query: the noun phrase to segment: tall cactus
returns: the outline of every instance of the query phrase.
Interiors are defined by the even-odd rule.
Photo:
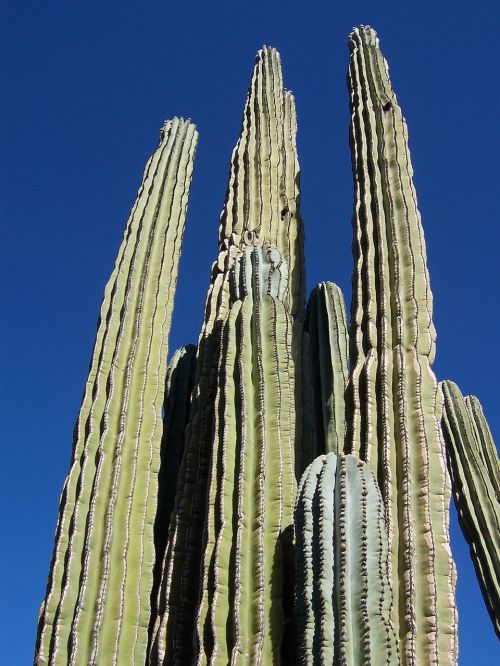
[[[214,264],[197,359],[197,375],[176,502],[165,559],[160,602],[160,617],[156,624],[150,662],[176,664],[279,663],[287,617],[282,607],[286,551],[290,543],[295,486],[294,459],[296,409],[294,378],[303,303],[304,278],[301,218],[298,209],[298,168],[295,144],[296,125],[293,97],[283,89],[279,56],[274,49],[264,48],[258,54],[245,108],[241,136],[233,153],[227,197],[221,219],[219,260]]]
[[[302,469],[306,468],[319,454],[331,452],[338,453],[343,452],[345,435],[345,409],[344,394],[348,378],[348,331],[344,300],[341,290],[330,281],[317,285],[311,292],[306,309],[306,317],[304,325],[302,361],[303,365],[303,411]]]
[[[448,513],[450,489],[440,432],[441,398],[431,366],[435,351],[435,332],[432,320],[432,299],[426,262],[425,243],[413,185],[406,125],[389,80],[387,65],[380,51],[376,33],[367,26],[351,32],[349,43],[351,52],[348,79],[351,113],[351,143],[355,198],[353,223],[355,264],[353,283],[351,358],[352,374],[349,390],[348,444],[351,451],[370,463],[378,478],[385,506],[385,518],[389,536],[390,564],[395,604],[393,621],[398,633],[403,664],[455,664],[457,652],[454,588],[455,573],[449,544]]]
[[[388,546],[382,499],[375,477],[368,465],[351,455],[337,455],[330,453],[319,457],[308,467],[301,480],[295,512],[297,601],[297,631],[300,663],[309,666],[320,664],[354,666],[373,664],[378,666],[399,664],[397,640],[391,620],[392,598],[389,570]]]
[[[444,397],[443,430],[446,442],[448,462],[452,481],[453,493],[462,530],[470,546],[470,550],[477,576],[487,608],[497,633],[500,639],[500,465],[496,449],[479,401],[473,396],[463,397],[457,385],[449,381],[441,382]]]
[[[72,462],[61,498],[55,545],[45,600],[41,608],[35,659],[37,664],[135,664],[143,662],[146,650],[154,560],[153,527],[157,505],[157,473],[160,461],[161,416],[166,368],[167,345],[197,133],[191,122],[176,118],[164,124],[158,148],[147,163],[142,184],[128,222],[113,273],[105,289],[88,379],[75,429]]]

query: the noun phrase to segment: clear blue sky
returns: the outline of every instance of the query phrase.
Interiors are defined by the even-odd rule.
[[[5,0],[1,12],[1,173],[2,391],[1,574],[0,663],[14,666],[31,663],[37,613],[45,588],[59,496],[69,461],[73,426],[84,385],[103,288],[109,276],[146,159],[155,146],[162,120],[175,114],[189,116],[197,123],[200,132],[170,347],[197,340],[211,263],[216,256],[218,219],[225,191],[231,150],[238,134],[246,90],[256,50],[264,43],[281,51],[286,86],[296,93],[299,126],[298,144],[302,175],[302,209],[305,223],[308,287],[325,278],[336,281],[350,299],[352,187],[348,143],[348,102],[345,80],[348,58],[347,35],[353,25],[366,22],[378,30],[399,100],[408,122],[416,186],[426,235],[438,335],[436,373],[440,379],[449,378],[481,399],[497,442],[500,438],[497,384],[500,376],[499,196],[499,11],[497,2],[355,1],[342,3],[264,0],[73,2]],[[499,660],[498,646],[459,529],[453,521],[452,539],[459,575],[458,594],[462,666],[490,666]]]

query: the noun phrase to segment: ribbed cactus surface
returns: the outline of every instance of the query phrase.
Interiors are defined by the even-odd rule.
[[[398,665],[399,661],[396,635],[391,621],[392,607],[387,535],[385,528],[383,502],[375,477],[368,464],[351,455],[337,455],[331,453],[317,457],[306,470],[300,483],[295,514],[296,552],[296,596],[297,630],[300,664],[311,666],[323,664],[343,666],[382,665]]]
[[[306,308],[306,316],[304,325],[302,362],[303,366],[303,436],[301,465],[304,470],[319,454],[330,452],[342,453],[344,449],[345,429],[345,407],[344,394],[348,378],[349,337],[344,300],[341,290],[330,281],[318,285],[312,290]]]
[[[298,167],[295,144],[295,115],[293,97],[283,90],[279,57],[274,49],[264,48],[258,54],[245,108],[241,136],[233,153],[228,192],[221,220],[219,257],[213,268],[198,349],[196,380],[174,513],[171,523],[160,593],[160,615],[154,627],[150,663],[178,664],[279,663],[287,617],[282,598],[291,595],[291,579],[288,575],[289,590],[284,590],[286,564],[292,536],[292,516],[295,493],[294,453],[296,424],[295,371],[300,329],[292,313],[303,313],[303,269],[302,225],[298,209]]]
[[[376,33],[366,26],[351,32],[348,83],[350,92],[352,165],[355,188],[354,226],[354,258],[351,355],[352,375],[348,392],[348,449],[368,462],[377,476],[384,501],[394,599],[393,621],[399,638],[403,664],[455,664],[457,654],[454,585],[455,573],[449,544],[448,515],[450,488],[440,431],[441,397],[431,366],[435,351],[435,332],[432,320],[432,298],[427,267],[424,237],[413,184],[406,125],[389,80],[387,65],[381,53]]]
[[[128,222],[113,273],[105,289],[88,379],[75,429],[72,461],[61,498],[55,545],[46,596],[41,608],[35,659],[38,664],[137,664],[145,661],[154,561],[153,527],[157,506],[157,474],[159,465],[167,344],[197,133],[190,121],[175,119],[164,123],[158,148],[147,163],[142,184]]]
[[[495,445],[478,399],[473,396],[463,397],[457,385],[449,381],[441,382],[444,398],[443,428],[454,497],[462,530],[470,546],[471,555],[487,608],[498,636],[500,637],[500,465]]]

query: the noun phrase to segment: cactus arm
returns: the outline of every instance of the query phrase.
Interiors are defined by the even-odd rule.
[[[431,368],[435,346],[435,333],[432,321],[432,299],[425,256],[425,243],[412,180],[413,174],[407,144],[407,128],[390,83],[387,67],[374,30],[362,27],[353,31],[350,38],[351,54],[348,79],[351,101],[351,143],[355,189],[355,203],[353,220],[355,265],[353,279],[351,379],[347,397],[351,417],[348,424],[348,441],[350,450],[368,462],[378,478],[385,506],[385,518],[389,536],[390,560],[395,601],[393,621],[399,635],[403,664],[437,663],[455,664],[457,655],[454,580],[455,576],[449,541],[448,510],[450,491],[439,427],[441,405],[437,383]]]
[[[364,664],[399,664],[397,640],[391,621],[392,596],[388,566],[388,548],[382,499],[374,476],[367,464],[354,457],[330,453],[319,457],[308,467],[301,480],[295,512],[296,548],[296,598],[299,657],[301,665],[326,664],[353,666]]]
[[[267,659],[279,650],[286,620],[281,609],[282,550],[289,546],[280,531],[291,525],[294,494],[293,450],[295,446],[296,396],[294,368],[300,330],[297,320],[304,314],[302,224],[298,207],[298,171],[295,143],[296,126],[293,96],[283,90],[279,57],[275,49],[265,48],[258,54],[245,108],[240,138],[233,154],[226,200],[221,218],[218,260],[214,263],[198,348],[197,372],[184,458],[164,565],[162,589],[164,611],[157,626],[150,655],[150,663],[238,663],[246,658]]]
[[[463,534],[470,546],[470,551],[483,596],[497,635],[500,637],[500,505],[498,491],[500,476],[498,469],[498,458],[492,438],[479,401],[474,397],[463,397],[458,387],[452,382],[446,381],[441,383],[444,399],[443,428],[454,497]]]
[[[113,272],[105,290],[89,375],[75,429],[72,463],[62,494],[55,546],[46,595],[40,619],[35,658],[53,664],[88,663],[142,660],[145,654],[154,554],[152,527],[156,510],[156,480],[161,434],[161,409],[163,398],[167,344],[197,134],[191,122],[175,119],[164,124],[158,148],[146,166],[144,178],[129,220]]]
[[[323,453],[333,452],[338,453],[343,451],[345,434],[345,409],[344,394],[348,377],[348,331],[344,301],[341,290],[334,284],[328,282],[317,285],[312,291],[307,304],[304,328],[303,373],[304,401],[303,456],[302,465],[304,469],[314,458]]]

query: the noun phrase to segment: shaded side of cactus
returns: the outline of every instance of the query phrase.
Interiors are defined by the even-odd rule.
[[[387,535],[385,527],[383,503],[375,477],[368,465],[352,455],[337,455],[331,453],[316,458],[301,478],[295,512],[296,551],[296,603],[299,663],[310,666],[324,664],[355,666],[362,664],[399,665],[397,640],[392,622],[392,595],[390,579]]]
[[[331,282],[319,283],[312,291],[306,307],[306,316],[304,325],[302,358],[303,370],[303,423],[302,468],[305,469],[319,454],[331,452],[338,453],[343,452],[345,435],[345,409],[344,394],[348,378],[348,369],[349,339],[344,300],[341,290]]]
[[[351,52],[348,77],[351,114],[351,147],[355,190],[353,251],[355,258],[351,330],[351,361],[352,375],[348,391],[348,449],[368,462],[377,476],[385,505],[385,518],[389,536],[390,564],[395,605],[393,621],[397,631],[404,664],[455,664],[457,655],[456,614],[454,595],[455,570],[450,550],[448,516],[450,488],[440,431],[441,397],[431,366],[435,352],[435,332],[432,320],[432,303],[423,232],[412,180],[413,173],[408,149],[407,128],[390,83],[387,65],[380,50],[376,33],[367,26],[352,31],[349,42]]]
[[[177,481],[185,440],[185,432],[188,421],[191,392],[194,384],[196,362],[196,347],[191,344],[177,349],[168,365],[165,386],[163,430],[160,452],[160,465],[158,473],[158,499],[154,533],[155,547],[155,566],[153,576],[153,586],[151,594],[151,611],[150,628],[155,624],[158,612],[158,595],[162,568],[168,534],[169,519],[174,506]]]
[[[300,348],[300,319],[303,314],[303,232],[299,210],[298,169],[295,142],[296,123],[293,97],[283,89],[279,56],[274,49],[265,48],[258,53],[245,108],[241,135],[233,153],[228,191],[221,220],[219,256],[213,267],[198,350],[196,373],[184,455],[166,552],[160,592],[160,614],[152,635],[151,663],[239,663],[249,659],[271,664],[277,658],[286,620],[281,608],[283,541],[290,538],[295,491],[294,460],[298,407],[294,374]]]
[[[474,396],[463,397],[457,385],[449,381],[441,382],[444,399],[443,428],[453,493],[463,534],[470,546],[470,552],[486,605],[497,634],[500,637],[500,467],[497,451],[479,401]]]
[[[145,659],[154,559],[153,527],[157,500],[157,474],[160,462],[160,443],[162,435],[162,412],[168,338],[197,134],[194,126],[188,121],[174,119],[166,122],[161,132],[159,146],[146,165],[144,177],[128,222],[113,273],[105,289],[88,379],[74,433],[74,446],[71,465],[61,497],[55,544],[45,599],[41,608],[35,658],[38,663],[63,664],[139,663]]]

